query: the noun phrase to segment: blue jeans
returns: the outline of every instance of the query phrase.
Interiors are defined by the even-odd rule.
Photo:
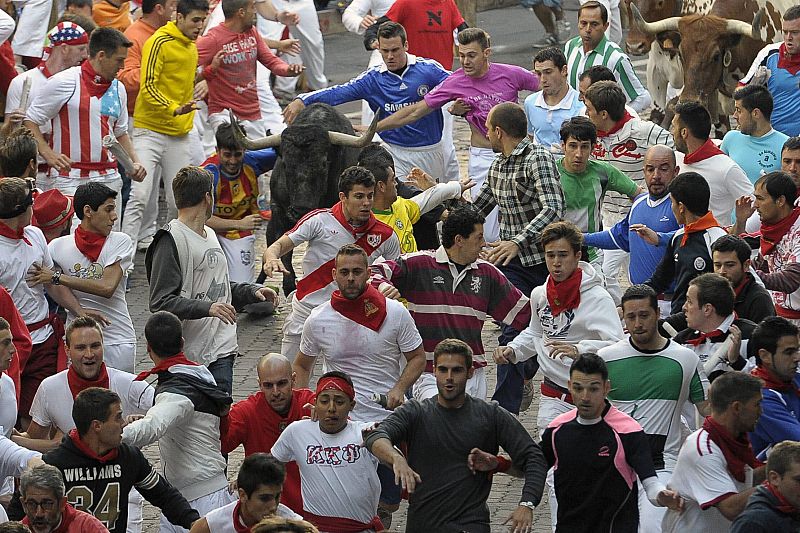
[[[524,362],[497,366],[497,379],[495,391],[492,398],[508,411],[514,414],[518,414],[522,398],[522,388],[525,379],[531,379],[537,372],[539,365],[534,357]],[[543,262],[530,267],[523,266],[518,258],[514,258],[507,266],[497,266],[501,271],[514,286],[528,297],[534,288],[545,283],[548,273],[546,266]],[[508,325],[503,325],[501,334],[498,339],[499,346],[505,346],[521,332]]]
[[[220,358],[207,366],[208,369],[214,377],[218,387],[229,395],[232,395],[232,390],[233,370],[236,354],[234,354]]]

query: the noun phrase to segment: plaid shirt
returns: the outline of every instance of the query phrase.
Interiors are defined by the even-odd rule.
[[[495,206],[499,206],[500,239],[518,244],[519,258],[523,266],[532,266],[544,262],[544,254],[538,244],[540,232],[549,224],[563,218],[565,211],[565,203],[555,159],[550,152],[524,138],[506,158],[500,153],[491,164],[487,177],[473,205],[486,216]]]

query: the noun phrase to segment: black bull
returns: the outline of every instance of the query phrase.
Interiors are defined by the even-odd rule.
[[[350,121],[341,113],[328,104],[316,103],[302,109],[292,124],[281,133],[255,140],[247,139],[241,129],[234,127],[236,136],[247,150],[275,147],[278,155],[270,180],[270,190],[272,217],[268,224],[266,235],[267,245],[271,244],[291,228],[307,213],[316,209],[331,207],[338,201],[338,180],[344,169],[356,164],[359,151],[371,141],[377,124],[377,118],[372,124],[368,132],[362,137],[356,136]],[[283,288],[286,295],[295,289],[296,278],[292,265],[292,252],[282,256],[282,263],[290,273],[283,278]],[[263,272],[258,281],[264,282]]]

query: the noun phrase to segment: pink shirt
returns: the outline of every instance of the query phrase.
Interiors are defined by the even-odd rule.
[[[488,132],[485,123],[489,112],[495,105],[505,102],[518,102],[518,92],[524,90],[537,91],[539,87],[539,79],[536,74],[518,66],[496,63],[490,63],[488,72],[480,78],[474,78],[467,76],[461,68],[454,72],[440,84],[424,96],[425,101],[430,108],[440,108],[447,102],[460,98],[470,104],[471,108],[467,113],[465,117],[468,123],[485,136]]]
[[[268,48],[254,26],[246,33],[236,33],[230,30],[222,23],[213,28],[204,36],[198,39],[197,43],[199,67],[209,66],[218,50],[223,50],[222,62],[217,70],[204,69],[204,74],[208,82],[209,93],[208,104],[210,114],[230,109],[236,114],[237,118],[245,120],[256,120],[260,118],[259,102],[256,85],[256,59],[278,76],[286,76],[288,72],[288,64],[275,56]]]

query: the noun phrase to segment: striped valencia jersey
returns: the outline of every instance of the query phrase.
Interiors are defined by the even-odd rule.
[[[214,154],[201,165],[213,174],[215,195],[214,215],[221,218],[231,220],[240,220],[249,215],[259,213],[257,202],[259,193],[258,176],[272,169],[277,156],[273,147],[265,149],[245,152],[242,168],[238,175],[234,177],[230,177],[220,170],[219,154]],[[218,234],[228,239],[237,239],[251,235],[252,231],[234,230]]]

